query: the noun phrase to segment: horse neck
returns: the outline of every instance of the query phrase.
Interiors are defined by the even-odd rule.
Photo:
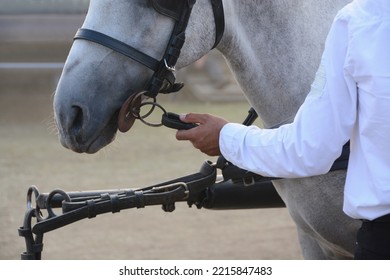
[[[218,48],[224,55],[234,74],[252,106],[255,108],[266,127],[272,127],[292,120],[308,92],[320,59],[326,35],[332,20],[336,12],[341,5],[336,5],[336,1],[322,1],[320,8],[317,0],[294,1],[286,0],[261,1],[251,0],[241,0],[239,1],[224,1],[226,21],[225,34]]]

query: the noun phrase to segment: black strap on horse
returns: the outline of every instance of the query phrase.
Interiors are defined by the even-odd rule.
[[[154,73],[150,81],[147,89],[145,89],[145,95],[154,98],[159,93],[167,93],[179,91],[184,85],[181,83],[175,83],[175,67],[185,41],[185,33],[194,4],[197,0],[151,0],[153,6],[156,11],[175,20],[175,25],[163,56],[160,61],[116,39],[102,33],[90,29],[80,28],[77,32],[74,38],[75,40],[80,39],[91,41],[97,43],[124,55],[138,62],[151,69]],[[215,41],[213,48],[217,46],[223,35],[225,24],[222,0],[211,0],[215,20],[216,32]]]

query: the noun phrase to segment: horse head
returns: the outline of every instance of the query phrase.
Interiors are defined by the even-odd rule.
[[[140,92],[145,92],[154,97],[162,87],[167,88],[166,81],[159,81],[157,89],[151,89],[152,86],[156,87],[156,76],[166,73],[172,80],[174,67],[179,69],[195,61],[208,52],[214,45],[217,32],[214,22],[213,7],[217,1],[200,0],[195,6],[195,1],[169,0],[135,0],[131,1],[119,0],[112,1],[92,0],[82,27],[78,32],[67,59],[54,96],[54,112],[60,140],[63,146],[77,152],[94,153],[113,141],[117,132],[119,111],[126,100]],[[177,38],[181,29],[186,32],[186,40],[180,43]],[[187,22],[183,22],[183,14],[187,13]],[[175,84],[167,87],[172,91]],[[178,27],[178,22],[185,26]],[[179,48],[177,44],[185,44]],[[170,49],[166,46],[175,45]]]

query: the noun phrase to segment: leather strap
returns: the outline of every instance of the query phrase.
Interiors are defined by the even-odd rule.
[[[211,3],[213,7],[214,18],[215,22],[216,31],[215,42],[212,48],[213,49],[218,45],[222,38],[224,33],[225,25],[224,11],[223,4],[222,0],[211,0]]]
[[[165,93],[175,92],[179,90],[183,87],[183,83],[175,83],[175,78],[174,67],[180,55],[181,49],[185,41],[185,31],[194,5],[197,0],[189,0],[181,2],[180,11],[180,18],[177,10],[175,10],[174,17],[170,14],[168,16],[177,19],[171,37],[167,46],[163,57],[160,61],[116,39],[102,33],[92,30],[84,28],[80,28],[73,39],[84,39],[102,45],[126,56],[142,64],[152,70],[154,73],[149,83],[146,95],[153,98],[160,92]],[[213,48],[217,46],[222,38],[225,26],[224,14],[222,0],[211,0],[215,20],[216,32],[215,41]],[[177,3],[169,1],[167,2],[156,0],[152,2],[156,10],[161,13],[166,14],[166,9]]]
[[[90,41],[104,46],[124,55],[134,60],[155,71],[158,69],[160,62],[152,57],[151,57],[124,43],[116,39],[99,32],[90,29],[80,28],[75,35],[74,39],[81,39]]]

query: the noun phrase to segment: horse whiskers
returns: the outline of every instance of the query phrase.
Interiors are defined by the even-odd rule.
[[[47,127],[49,134],[59,135],[59,131],[55,120],[54,113],[52,113],[52,114],[42,121]]]

